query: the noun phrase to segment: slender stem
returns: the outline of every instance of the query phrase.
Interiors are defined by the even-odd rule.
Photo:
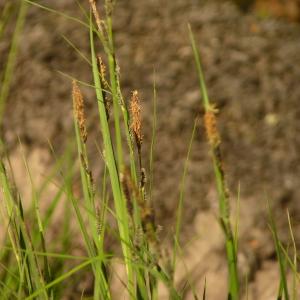
[[[117,219],[120,235],[120,239],[125,261],[128,278],[128,288],[130,296],[133,297],[134,293],[133,267],[131,261],[130,238],[126,202],[123,197],[119,177],[115,156],[111,139],[111,136],[106,115],[106,110],[103,97],[101,83],[97,66],[97,61],[94,46],[94,41],[92,25],[90,27],[90,41],[91,45],[92,67],[94,82],[96,87],[95,91],[97,96],[100,121],[100,125],[102,133],[104,145],[104,154],[111,182],[112,189],[116,212]]]
[[[210,141],[210,145],[217,188],[219,201],[219,211],[220,221],[224,231],[226,242],[226,249],[229,274],[229,279],[228,286],[230,299],[235,300],[239,299],[239,286],[237,264],[237,256],[235,244],[230,222],[229,200],[229,196],[226,185],[220,146],[220,142],[217,137],[218,137],[217,128],[214,127],[216,122],[213,108],[211,104],[210,104],[203,71],[201,66],[199,50],[196,45],[195,40],[190,25],[188,25],[190,39],[194,55],[196,68],[197,70],[199,81],[199,85],[202,96],[202,100],[206,116],[210,117],[211,124],[207,124],[213,127],[211,128],[206,128],[209,135],[211,129],[213,130],[212,135],[212,141]]]
[[[116,75],[117,77],[115,58],[112,27],[112,22],[111,17],[107,17],[108,34],[109,46],[108,58],[111,88],[113,101],[114,120],[115,126],[115,132],[116,142],[117,154],[118,168],[120,173],[123,166],[123,158],[122,143],[120,123],[120,103],[118,95],[117,80]]]

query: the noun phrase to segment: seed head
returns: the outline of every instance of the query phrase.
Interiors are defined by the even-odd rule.
[[[215,114],[215,110],[211,109],[207,111],[204,116],[204,120],[207,136],[209,143],[215,148],[219,145],[221,141],[220,138],[217,128],[217,123]]]
[[[130,101],[131,121],[131,129],[135,137],[136,142],[139,149],[141,148],[142,142],[141,123],[141,108],[138,95],[138,90],[137,92],[136,90],[132,92],[131,103]]]
[[[101,34],[102,36],[103,34],[103,22],[102,22],[98,11],[96,5],[96,1],[94,0],[89,0],[90,5],[96,22],[98,29]]]
[[[108,89],[109,87],[108,82],[106,80],[106,67],[101,56],[99,55],[97,56],[98,62],[98,67],[100,75],[101,84],[104,89]]]
[[[73,104],[75,117],[78,123],[79,128],[81,137],[84,143],[86,143],[87,137],[86,122],[84,110],[84,103],[82,94],[80,90],[76,81],[74,79],[73,84],[72,94],[73,98]]]

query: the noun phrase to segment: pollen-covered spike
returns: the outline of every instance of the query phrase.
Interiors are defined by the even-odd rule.
[[[214,110],[209,110],[205,113],[204,117],[204,120],[207,136],[209,143],[215,148],[219,145],[221,141],[220,138],[217,128],[217,123],[216,119],[215,112]]]
[[[79,128],[81,137],[83,142],[86,143],[87,139],[86,121],[85,117],[84,106],[84,102],[82,94],[80,90],[76,81],[74,79],[73,83],[73,87],[72,92],[74,109],[75,117],[78,123]]]
[[[130,103],[131,119],[132,117],[131,124],[131,129],[134,134],[137,145],[140,150],[141,147],[143,138],[141,130],[141,108],[137,90],[136,90],[132,92],[132,95]]]

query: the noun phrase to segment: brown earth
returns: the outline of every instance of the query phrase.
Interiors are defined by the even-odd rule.
[[[149,153],[152,125],[153,80],[155,76],[158,99],[158,121],[153,198],[158,222],[162,227],[162,239],[168,240],[173,234],[174,214],[178,199],[180,180],[194,119],[201,111],[201,105],[192,53],[187,32],[187,22],[191,24],[201,51],[210,97],[220,110],[219,117],[219,127],[222,137],[227,179],[235,203],[240,183],[241,195],[241,266],[243,274],[250,273],[250,299],[272,299],[277,290],[275,255],[267,225],[266,198],[271,201],[283,240],[288,241],[286,209],[289,208],[293,221],[296,237],[299,242],[299,224],[300,212],[298,201],[300,194],[299,184],[300,168],[299,160],[300,140],[298,133],[300,129],[300,110],[299,106],[300,90],[300,24],[269,18],[262,18],[250,13],[244,14],[231,2],[222,1],[168,0],[163,1],[155,0],[119,0],[114,11],[117,55],[125,97],[128,98],[132,89],[138,89],[142,95],[144,142],[144,164]],[[91,82],[91,73],[88,64],[63,40],[63,35],[73,42],[85,55],[89,55],[88,31],[79,24],[37,8],[30,7],[22,37],[18,60],[4,121],[4,138],[16,166],[21,166],[17,172],[20,188],[26,192],[19,154],[18,137],[22,140],[25,153],[42,179],[53,162],[47,142],[49,138],[58,154],[62,152],[73,133],[71,90],[70,79],[56,72],[60,71],[83,81]],[[185,259],[190,270],[198,266],[197,272],[192,270],[193,280],[201,286],[205,274],[214,287],[208,293],[208,299],[224,299],[225,275],[220,280],[218,275],[226,272],[226,265],[223,259],[223,244],[216,220],[217,201],[212,168],[201,121],[193,147],[186,186],[183,223],[184,241],[193,241],[188,244]],[[89,140],[93,148],[94,141],[99,139],[97,110],[93,90],[85,88],[89,129]],[[75,2],[70,0],[48,0],[41,3],[72,16],[83,18]],[[96,150],[91,150],[91,156],[98,158],[93,171],[97,174],[101,171],[101,163]],[[5,58],[8,48],[7,39],[0,42],[0,57]],[[179,269],[178,282],[182,280],[181,274]],[[1,60],[0,68],[6,59]]]

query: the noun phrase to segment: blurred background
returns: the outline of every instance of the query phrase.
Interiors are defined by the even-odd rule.
[[[195,117],[202,113],[196,73],[186,25],[191,24],[201,53],[210,97],[219,109],[218,120],[222,138],[226,173],[234,210],[239,188],[240,192],[241,270],[250,277],[250,299],[273,299],[278,287],[270,283],[277,279],[276,255],[267,223],[266,199],[270,201],[283,240],[288,239],[287,207],[291,213],[296,239],[300,241],[299,229],[300,213],[299,199],[300,193],[300,105],[300,2],[296,0],[219,1],[215,0],[118,0],[115,5],[114,24],[117,56],[125,99],[129,99],[131,90],[139,89],[143,108],[144,164],[147,165],[152,131],[153,85],[155,80],[157,91],[157,140],[155,155],[153,200],[162,241],[168,244],[171,238],[179,192],[178,188]],[[19,138],[37,183],[42,182],[54,161],[49,147],[49,140],[58,155],[64,151],[74,137],[72,116],[71,77],[88,82],[92,81],[90,67],[74,48],[89,56],[89,33],[80,23],[29,4],[20,38],[12,81],[6,98],[1,131],[15,174],[16,180],[25,200],[29,200],[31,193],[21,155]],[[200,121],[191,155],[185,194],[183,239],[187,244],[186,257],[187,265],[201,286],[205,274],[209,282],[226,272],[222,236],[215,216],[217,201],[212,168],[202,121]],[[19,1],[0,0],[0,16],[6,10],[0,29],[0,73],[3,79],[15,28]],[[94,174],[101,174],[103,167],[94,140],[101,141],[97,127],[98,116],[93,89],[83,88],[86,105],[91,157],[95,157]],[[45,0],[38,3],[64,14],[81,19],[85,19],[75,0]],[[214,290],[208,292],[209,299],[221,299],[226,285],[226,276],[214,281]],[[45,197],[43,205],[47,207],[51,198],[51,190]],[[86,8],[89,1],[78,1]],[[196,256],[191,249],[198,249]]]

